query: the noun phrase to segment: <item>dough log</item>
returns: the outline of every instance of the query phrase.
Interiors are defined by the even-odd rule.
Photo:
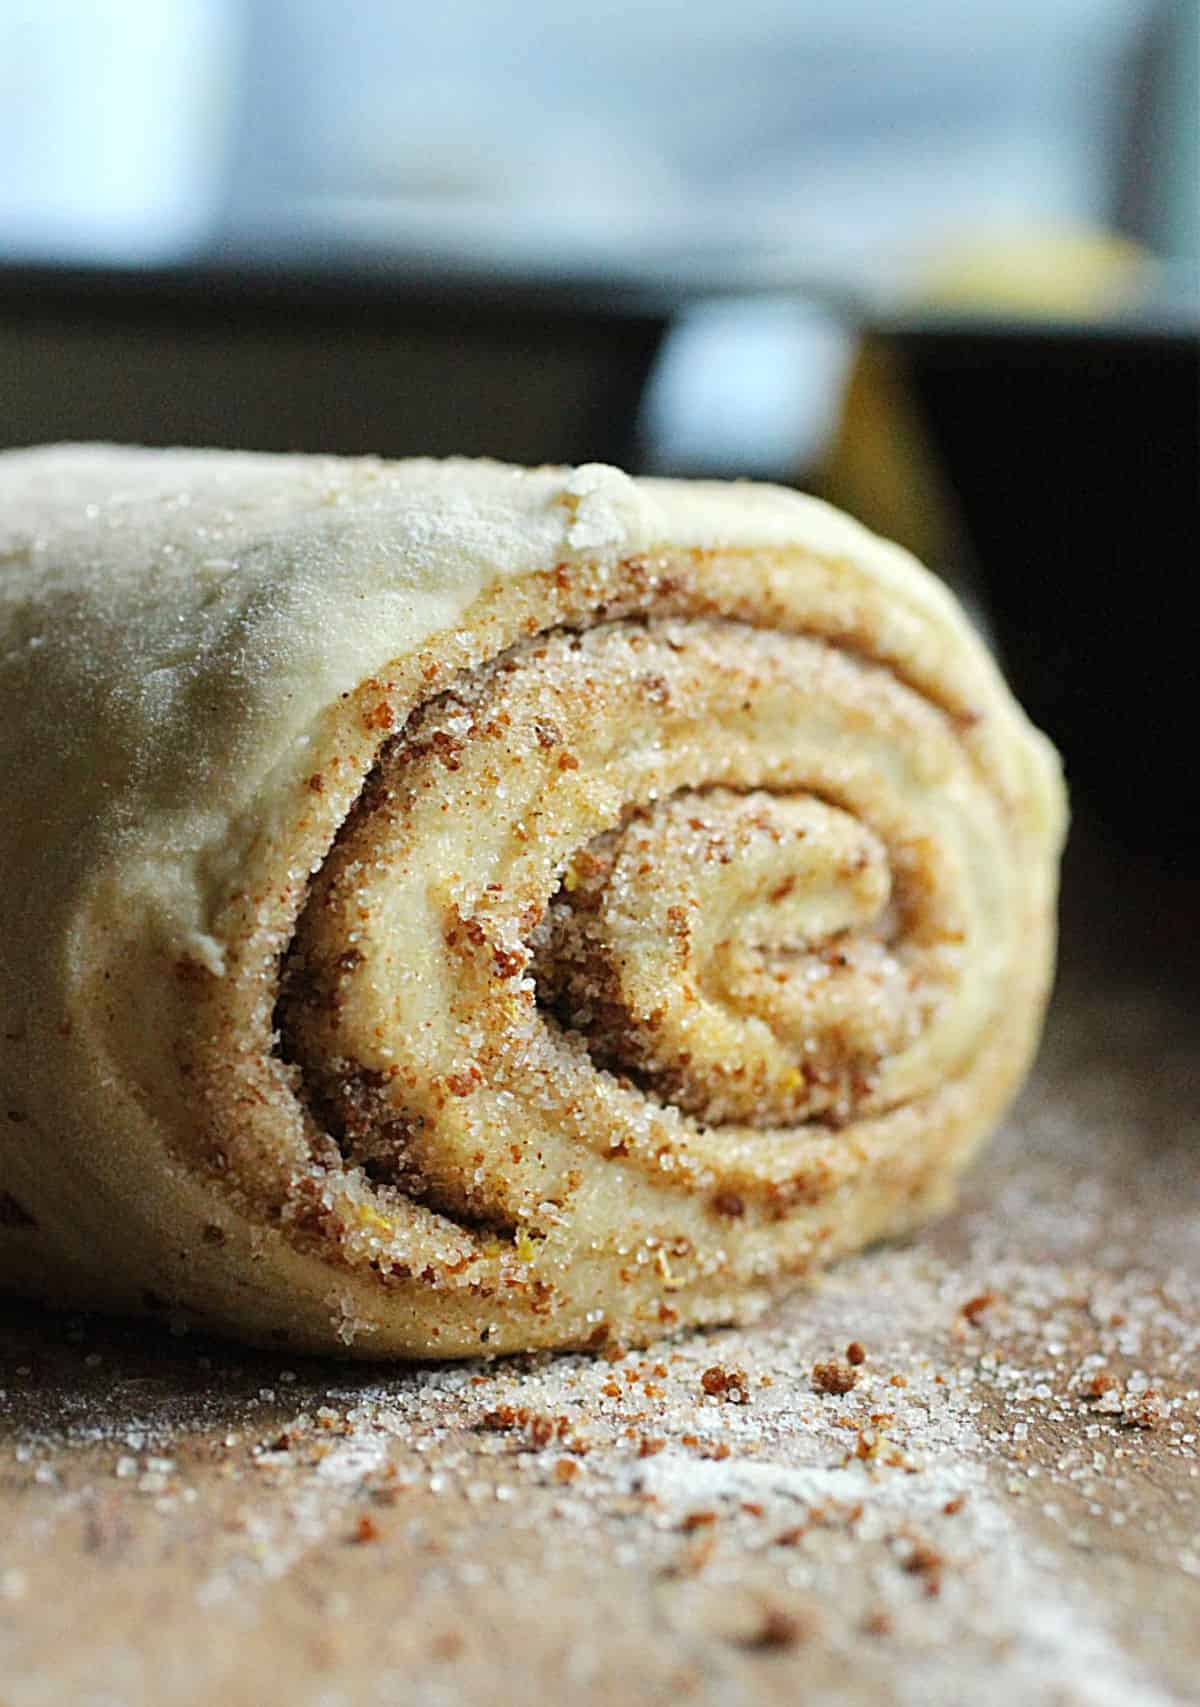
[[[744,1319],[813,1267],[944,1206],[957,1173],[1011,1100],[1034,1050],[1053,962],[1056,873],[1065,815],[1059,769],[949,594],[910,558],[814,500],[764,487],[632,480],[616,471],[57,447],[0,458],[0,1286],[54,1302],[159,1312],[255,1342],[377,1358],[642,1342],[684,1324]]]

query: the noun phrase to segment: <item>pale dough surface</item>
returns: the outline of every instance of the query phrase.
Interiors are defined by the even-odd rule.
[[[616,471],[59,447],[0,456],[0,1204],[0,1278],[25,1291],[127,1307],[169,1307],[229,1332],[376,1355],[583,1342],[594,1328],[642,1340],[679,1320],[725,1320],[761,1306],[778,1278],[929,1208],[1012,1093],[1033,1047],[1052,958],[1055,872],[1065,813],[1058,768],[948,593],[912,560],[816,501],[773,489],[633,480]],[[844,802],[878,795],[882,843],[905,851],[912,914],[933,945],[916,971],[932,992],[895,1055],[834,1126],[801,1138],[813,1150],[806,1201],[779,1132],[710,1124],[622,1081],[581,1047],[535,1035],[549,1197],[539,1197],[532,1158],[468,1155],[476,1133],[500,1150],[524,1143],[534,1100],[506,1117],[518,1020],[495,1009],[496,1071],[435,1119],[464,1020],[443,910],[452,905],[500,954],[519,953],[513,918],[486,907],[480,848],[545,908],[579,847],[616,825],[623,798],[646,803],[715,785],[803,793],[794,755],[845,746],[824,793]],[[388,739],[401,741],[416,707],[450,693],[429,718],[434,737],[460,740],[443,716],[467,718],[462,818],[448,838],[371,845],[386,870],[362,906],[375,972],[347,990],[335,1048],[378,1077],[362,1038],[384,1020],[387,1051],[413,1053],[419,1004],[429,1005],[422,1087],[405,1091],[418,1194],[335,1155],[305,1099],[318,1072],[303,1054],[317,1034],[300,1006],[295,1049],[277,1036],[278,977],[315,879],[337,910],[366,853],[341,829]],[[570,679],[537,637],[581,634],[619,722],[630,646],[655,645],[683,662],[636,678],[667,682],[679,740],[657,741],[646,711],[644,744],[612,748],[596,717],[572,754],[581,776],[537,771],[551,847],[536,872],[513,854],[505,797],[521,757],[488,771],[471,718],[528,680],[532,695],[505,715],[533,717],[543,690],[585,723],[589,696],[569,705]],[[605,1137],[563,1118],[582,1099],[622,1133],[632,1124],[672,1155],[673,1178],[599,1154]],[[742,726],[720,697],[736,670],[766,687]],[[756,1006],[757,965],[724,972],[720,998]],[[452,810],[458,760],[421,798],[420,811]],[[843,861],[851,829],[830,817],[818,831]],[[430,912],[434,858],[458,880]],[[870,948],[848,973],[884,988]],[[423,903],[400,910],[395,898],[416,870]],[[712,834],[779,836],[721,820]],[[703,771],[704,746],[721,751],[717,775]],[[951,965],[951,913],[966,946]],[[325,953],[313,927],[305,969]]]

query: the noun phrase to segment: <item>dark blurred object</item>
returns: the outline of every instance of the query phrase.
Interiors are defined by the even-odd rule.
[[[0,445],[69,438],[380,454],[489,454],[523,462],[605,460],[636,467],[638,403],[668,324],[689,295],[553,281],[536,284],[398,268],[395,263],[346,269],[235,264],[110,271],[0,268]],[[1131,852],[1151,853],[1178,871],[1200,868],[1200,769],[1194,761],[1196,659],[1186,610],[1200,533],[1200,345],[1192,306],[1183,313],[1067,325],[934,314],[888,322],[880,315],[875,338],[905,396],[914,442],[927,443],[929,480],[896,479],[894,497],[928,532],[939,517],[965,529],[1009,675],[1030,712],[1064,749],[1072,786]],[[884,464],[869,444],[897,446],[894,410],[881,425],[857,418],[853,440],[877,474]]]
[[[893,328],[893,339],[932,444],[955,492],[976,557],[1006,668],[1027,709],[1063,749],[1073,793],[1085,799],[1129,852],[1155,854],[1170,871],[1200,867],[1200,765],[1196,760],[1198,658],[1191,604],[1200,536],[1200,336],[1182,320],[1160,326],[1052,327],[1034,324],[943,323]]]
[[[1118,150],[1113,216],[1117,228],[1141,241],[1153,252],[1182,260],[1190,256],[1194,270],[1200,251],[1200,194],[1198,188],[1197,116],[1200,111],[1200,9],[1195,0],[1159,0],[1145,17],[1126,70],[1126,90]]]
[[[231,265],[145,270],[0,268],[0,445],[95,438],[149,444],[387,454],[485,454],[523,462],[629,461],[639,396],[666,325],[665,312],[613,293],[371,271],[343,272]]]

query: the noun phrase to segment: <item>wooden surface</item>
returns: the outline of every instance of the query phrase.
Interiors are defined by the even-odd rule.
[[[0,1306],[0,1704],[4,1707],[292,1702],[299,1707],[495,1704],[854,1702],[1157,1705],[1200,1700],[1200,1155],[1194,891],[1091,857],[1073,876],[1064,971],[1039,1069],[1009,1123],[966,1182],[958,1211],[914,1240],[850,1260],[754,1328],[685,1339],[648,1355],[398,1370],[292,1363],[162,1332]]]

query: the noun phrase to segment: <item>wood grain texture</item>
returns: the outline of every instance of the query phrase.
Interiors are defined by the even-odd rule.
[[[307,1707],[479,1704],[860,1701],[1180,1704],[1200,1698],[1200,1262],[1197,1003],[1182,964],[1196,914],[1194,890],[1076,855],[1064,972],[1038,1071],[1006,1128],[968,1179],[957,1212],[916,1239],[847,1261],[752,1330],[710,1333],[622,1359],[537,1358],[448,1369],[358,1370],[241,1352],[158,1328],[38,1314],[15,1304],[0,1310],[0,1700],[4,1707],[291,1702]]]

